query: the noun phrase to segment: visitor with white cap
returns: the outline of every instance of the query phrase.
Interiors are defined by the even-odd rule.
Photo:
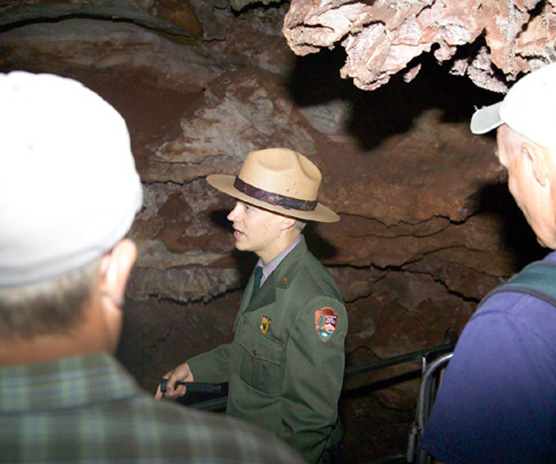
[[[302,232],[307,220],[328,223],[339,221],[339,216],[317,200],[322,175],[314,163],[302,154],[287,148],[269,148],[248,153],[238,176],[216,174],[207,177],[208,184],[237,199],[235,207],[227,216],[233,225],[233,234],[237,250],[253,252],[260,258],[243,296],[234,329],[235,334],[233,342],[194,357],[166,374],[167,382],[166,397],[173,398],[185,394],[186,388],[175,381],[229,382],[227,409],[228,414],[267,428],[299,450],[309,463],[337,463],[342,456],[341,427],[338,417],[338,402],[342,387],[345,361],[344,342],[348,327],[347,313],[339,291],[327,270],[309,251]],[[159,387],[155,398],[161,398],[163,394]]]
[[[17,71],[0,75],[0,463],[76,462],[99,463],[184,462],[229,464],[248,463],[302,464],[301,458],[271,434],[229,419],[154,401],[112,356],[120,337],[125,286],[136,257],[135,243],[125,238],[142,203],[142,189],[132,156],[126,123],[116,110],[95,93],[74,80],[52,75]]]
[[[448,366],[436,399],[431,417],[419,445],[444,463],[470,463],[539,464],[556,462],[556,265],[556,252],[552,251],[542,260],[531,264],[485,297],[463,331]],[[530,73],[513,85],[501,103],[477,110],[471,121],[471,131],[476,134],[483,134],[497,127],[497,157],[508,173],[509,189],[542,246],[556,250],[556,64],[550,64]]]

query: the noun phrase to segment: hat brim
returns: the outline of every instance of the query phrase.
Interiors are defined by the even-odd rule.
[[[320,203],[318,203],[315,209],[311,211],[301,211],[270,204],[247,195],[241,192],[234,187],[235,176],[218,174],[208,175],[206,179],[210,185],[226,194],[245,202],[270,211],[303,220],[330,223],[337,222],[341,219],[335,212]]]
[[[500,115],[500,108],[503,102],[500,102],[477,110],[472,117],[470,127],[471,132],[475,134],[484,134],[500,126],[503,122]]]

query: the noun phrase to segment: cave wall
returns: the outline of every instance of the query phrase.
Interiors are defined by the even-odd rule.
[[[329,51],[330,41],[303,58],[293,53],[282,31],[291,28],[302,1],[265,6],[229,5],[227,1],[176,3],[120,1],[58,3],[25,2],[25,9],[6,9],[0,25],[0,71],[19,69],[75,77],[102,95],[122,113],[129,125],[135,159],[144,186],[145,203],[130,234],[139,246],[139,256],[129,284],[124,333],[118,355],[143,386],[153,392],[159,376],[192,355],[229,340],[241,292],[255,261],[235,250],[226,214],[234,201],[208,186],[203,178],[213,172],[235,174],[249,150],[283,145],[309,156],[324,171],[320,200],[340,214],[340,223],[309,227],[306,234],[310,248],[330,270],[345,298],[351,324],[347,340],[348,367],[442,344],[448,328],[460,332],[482,296],[533,258],[543,255],[507,191],[504,172],[494,156],[494,138],[473,136],[467,127],[474,108],[500,99],[499,95],[481,88],[465,76],[456,76],[433,56],[421,58],[420,71],[409,83],[400,72],[388,76],[388,84],[369,92],[355,86],[341,70],[350,56],[341,46]],[[367,396],[361,394],[367,384],[405,375],[407,365],[346,380],[346,388],[359,402],[344,402],[344,416],[353,429],[374,410],[366,447],[386,447],[379,437],[404,436],[414,403],[417,381],[391,383]],[[381,405],[396,412],[386,419]]]

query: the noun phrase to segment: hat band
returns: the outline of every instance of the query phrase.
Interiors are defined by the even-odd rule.
[[[274,206],[278,206],[290,209],[294,209],[300,211],[314,211],[318,204],[318,201],[314,201],[302,200],[281,195],[281,194],[274,193],[263,190],[246,183],[236,176],[234,183],[234,187],[239,191],[253,198],[264,202]]]

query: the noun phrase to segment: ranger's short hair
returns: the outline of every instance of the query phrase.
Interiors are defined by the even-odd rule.
[[[303,231],[307,224],[307,222],[296,218],[295,227],[301,231]]]

